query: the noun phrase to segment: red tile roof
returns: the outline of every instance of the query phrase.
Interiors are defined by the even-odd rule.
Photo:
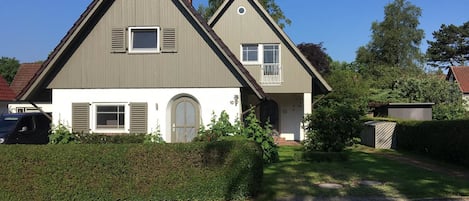
[[[11,90],[6,80],[1,76],[0,77],[0,101],[11,101],[15,99],[16,97],[15,93]]]
[[[455,66],[451,67],[448,73],[449,76],[451,72],[454,76],[454,77],[460,88],[461,92],[465,93],[469,93],[469,66],[460,66],[456,67]]]
[[[14,94],[19,94],[28,84],[33,77],[40,68],[42,64],[38,63],[23,63],[19,68],[17,73],[14,78],[13,83],[12,81],[10,88],[16,93]]]

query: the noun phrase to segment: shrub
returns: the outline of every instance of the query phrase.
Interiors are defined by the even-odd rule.
[[[304,123],[307,134],[304,145],[306,151],[319,151],[330,152],[343,151],[346,146],[349,145],[354,137],[358,136],[362,128],[362,124],[360,120],[361,113],[353,108],[347,105],[325,106],[325,105],[314,110],[313,114],[308,115],[305,119]]]
[[[405,121],[399,122],[396,128],[397,138],[397,149],[410,151],[426,155],[438,159],[463,165],[469,168],[469,150],[466,145],[469,141],[469,120],[448,120],[446,121]]]
[[[75,143],[76,137],[73,133],[70,132],[70,128],[69,128],[60,122],[59,123],[58,125],[52,127],[49,136],[49,144],[64,144]]]
[[[259,121],[256,117],[254,110],[251,110],[249,114],[245,119],[245,127],[242,127],[241,131],[248,139],[252,139],[255,142],[260,145],[263,151],[263,155],[264,163],[268,164],[277,162],[279,161],[278,148],[273,139],[272,134],[271,126],[268,122],[264,127],[261,126]]]
[[[8,146],[1,146],[0,167],[3,171],[0,175],[0,197],[10,200],[246,200],[257,194],[260,190],[263,172],[262,154],[259,148],[255,143],[243,141],[225,141],[212,143],[162,144],[82,144],[47,146],[28,146],[22,145]]]
[[[164,139],[162,137],[159,123],[158,123],[156,128],[153,132],[146,135],[145,135],[144,139],[144,143],[148,144],[149,143],[165,143]]]

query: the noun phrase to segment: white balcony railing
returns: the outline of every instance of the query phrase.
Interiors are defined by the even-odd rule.
[[[280,64],[263,64],[261,67],[261,84],[266,85],[280,85],[282,81],[282,72]]]

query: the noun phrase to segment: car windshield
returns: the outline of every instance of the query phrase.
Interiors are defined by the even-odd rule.
[[[0,120],[0,132],[4,132],[13,129],[18,121],[19,118],[17,117],[1,117]]]

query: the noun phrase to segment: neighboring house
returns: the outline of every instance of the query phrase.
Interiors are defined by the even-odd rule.
[[[43,65],[40,63],[25,63],[21,64],[15,76],[13,81],[9,87],[17,94],[21,93],[21,91],[25,88],[41,67]],[[26,102],[15,102],[8,105],[8,109],[10,113],[38,112],[42,111],[47,112],[52,112],[52,105],[49,100],[45,102],[35,102],[34,105],[30,103]]]
[[[0,114],[8,113],[8,104],[13,101],[14,101],[15,97],[15,93],[11,90],[6,80],[0,75]]]
[[[456,82],[458,85],[463,95],[463,99],[468,103],[469,103],[469,66],[454,66],[449,68],[448,73],[446,79],[452,83]]]
[[[304,58],[285,34],[254,1],[238,1],[246,4],[246,16],[256,13],[252,18],[261,20],[244,22],[250,25],[254,35],[266,32],[265,38],[249,42],[271,54],[257,55],[270,63],[254,63],[254,52],[246,51],[250,59],[240,60],[265,67],[263,71],[255,70],[256,66],[243,65],[239,59],[243,51],[243,40],[235,38],[239,34],[225,35],[221,30],[222,40],[196,12],[189,0],[94,0],[42,66],[27,87],[19,93],[18,99],[28,101],[51,100],[53,105],[53,116],[55,124],[60,122],[70,126],[74,132],[111,133],[148,133],[153,131],[159,126],[163,138],[168,142],[189,142],[195,137],[200,126],[209,124],[213,115],[226,111],[233,121],[247,112],[251,106],[255,106],[261,118],[270,121],[281,134],[293,140],[300,140],[304,138],[300,123],[305,113],[311,112],[312,98],[315,94],[327,93],[331,89],[318,73]],[[237,48],[233,48],[233,43],[238,43]],[[225,2],[224,7],[229,7]]]

